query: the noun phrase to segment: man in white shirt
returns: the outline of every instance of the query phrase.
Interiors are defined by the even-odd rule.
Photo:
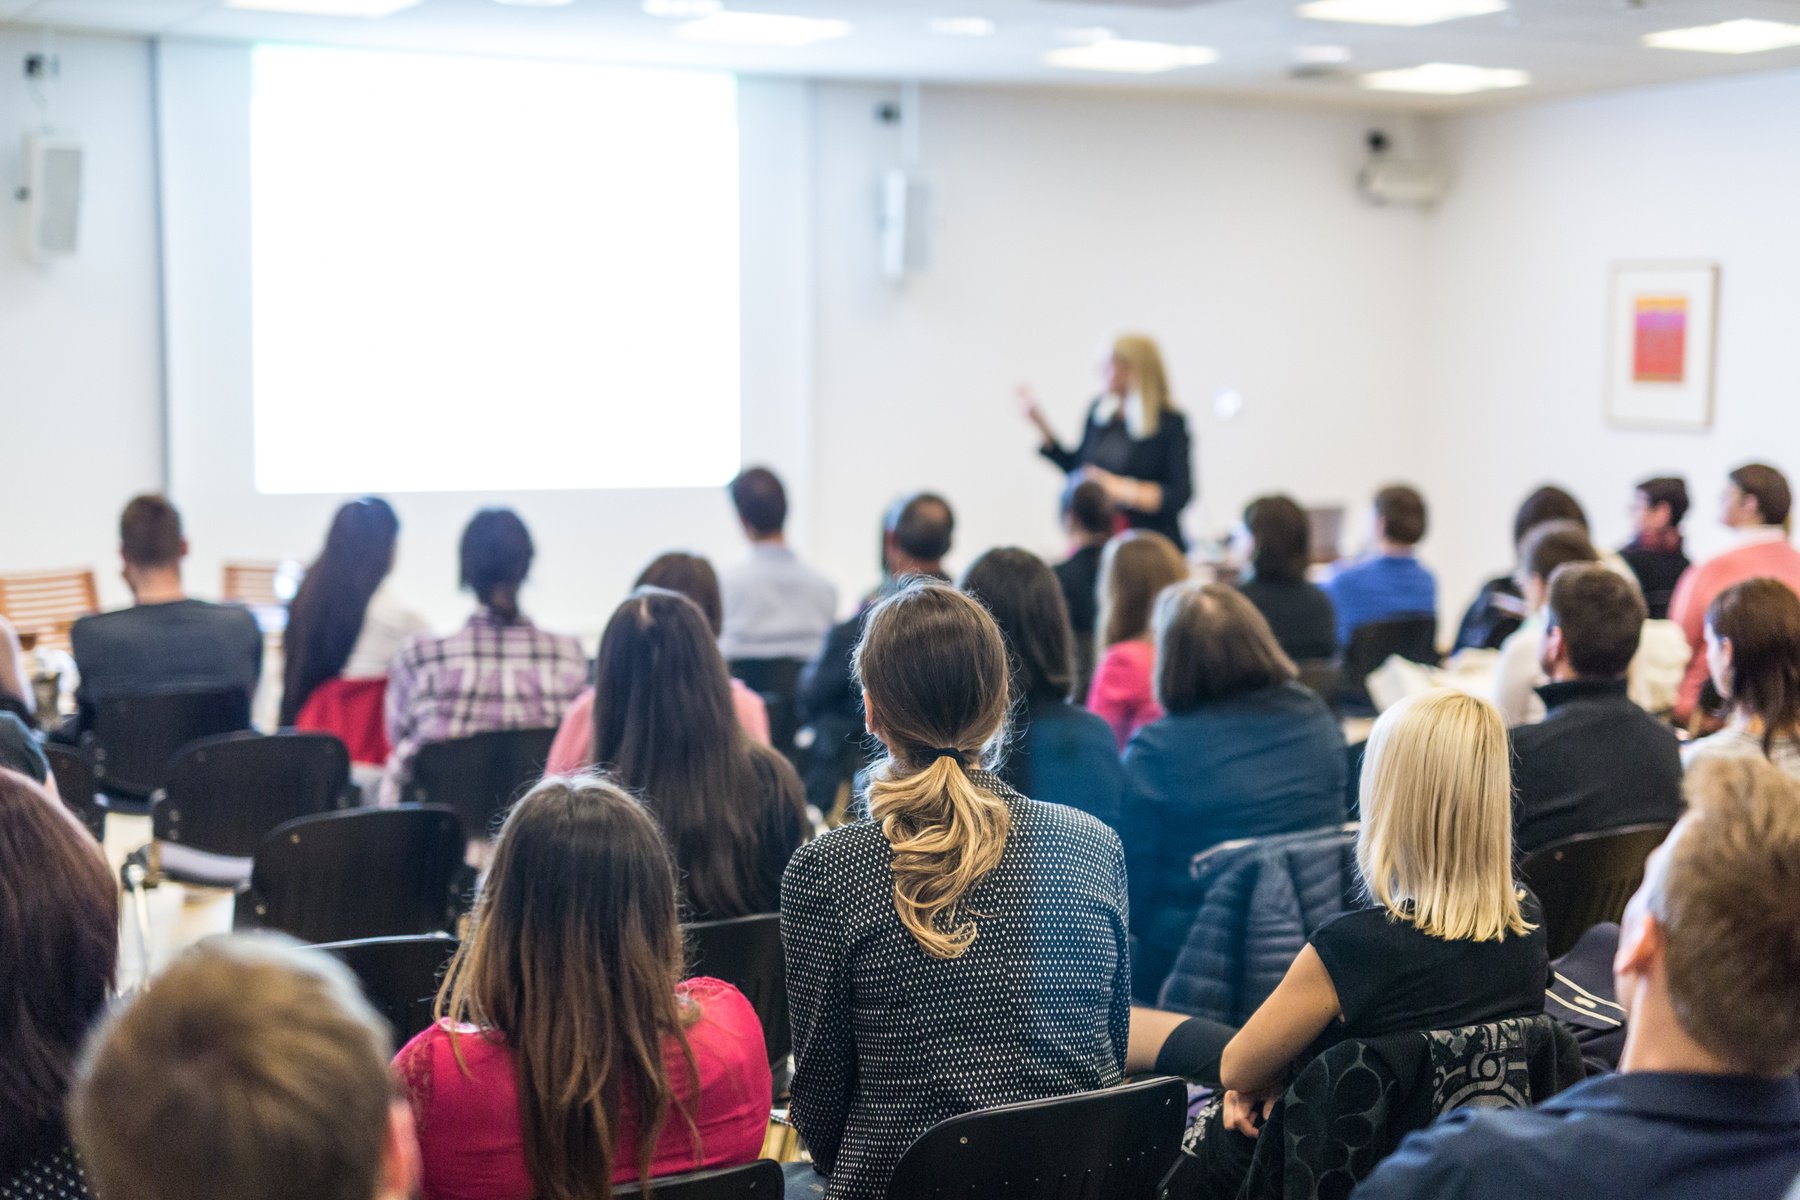
[[[786,544],[783,531],[787,514],[785,491],[778,477],[764,467],[751,467],[738,474],[728,489],[745,533],[751,544],[751,556],[722,574],[723,626],[719,647],[727,661],[775,659],[805,662],[816,653],[836,619],[837,590],[828,579],[802,562]]]

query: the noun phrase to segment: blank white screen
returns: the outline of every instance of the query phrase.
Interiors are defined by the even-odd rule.
[[[738,155],[735,85],[731,75],[262,45],[254,51],[251,126],[253,389],[256,488],[263,493],[314,493],[695,487],[723,484],[740,465]]]

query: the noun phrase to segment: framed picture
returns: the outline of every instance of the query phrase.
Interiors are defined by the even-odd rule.
[[[1718,267],[1709,263],[1636,263],[1615,265],[1611,274],[1608,380],[1606,410],[1609,421],[1616,426],[1671,430],[1703,430],[1711,425],[1718,280]]]

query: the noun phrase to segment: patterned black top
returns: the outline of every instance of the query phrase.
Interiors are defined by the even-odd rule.
[[[27,1160],[10,1175],[0,1175],[0,1200],[88,1200],[90,1194],[84,1174],[67,1141],[58,1143],[41,1154]]]
[[[825,1195],[833,1200],[879,1200],[906,1146],[939,1121],[968,1111],[1110,1086],[1122,1077],[1129,1020],[1126,875],[1120,841],[1111,829],[1081,811],[1025,799],[988,772],[971,773],[978,785],[1006,802],[1012,815],[1008,842],[998,866],[967,895],[963,908],[976,916],[979,933],[963,957],[945,961],[926,954],[900,921],[893,900],[892,853],[878,823],[864,819],[829,832],[798,851],[787,868],[782,887],[782,926],[795,1052],[792,1115],[819,1168],[831,1178]]]

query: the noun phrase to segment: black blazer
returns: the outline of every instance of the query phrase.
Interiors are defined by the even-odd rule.
[[[1152,513],[1124,510],[1127,523],[1133,527],[1152,530],[1170,538],[1179,547],[1185,548],[1178,516],[1193,497],[1192,446],[1184,415],[1176,411],[1164,411],[1155,434],[1143,439],[1131,438],[1121,417],[1102,425],[1097,417],[1099,398],[1089,408],[1082,440],[1073,452],[1054,441],[1040,448],[1040,452],[1067,473],[1089,464],[1122,476],[1159,484],[1163,492],[1162,508]]]

